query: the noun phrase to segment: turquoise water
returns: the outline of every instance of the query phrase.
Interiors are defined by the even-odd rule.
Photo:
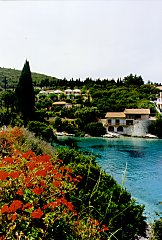
[[[126,169],[126,177],[124,185],[126,188],[137,201],[139,203],[145,205],[145,213],[147,217],[149,222],[157,218],[156,212],[162,212],[162,204],[159,203],[162,202],[162,140],[152,139],[126,138],[105,139],[101,138],[76,138],[79,149],[83,151],[88,151],[95,155],[98,155],[97,159],[96,159],[98,163],[102,168],[104,170],[115,178],[119,184],[122,184],[123,174]]]

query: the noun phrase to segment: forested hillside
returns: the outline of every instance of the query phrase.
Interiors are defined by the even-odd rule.
[[[0,66],[0,87],[4,88],[5,84],[5,79],[6,77],[7,84],[7,88],[15,88],[19,80],[19,78],[21,74],[21,70],[19,70],[8,68],[1,68]],[[57,78],[45,75],[46,74],[32,73],[33,84],[36,85],[40,85],[44,83],[49,82],[53,80],[57,80]]]

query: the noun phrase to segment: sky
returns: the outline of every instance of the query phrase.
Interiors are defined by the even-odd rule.
[[[83,80],[88,77],[95,79],[113,79],[122,78],[131,74],[141,75],[146,84],[148,81],[162,83],[162,0],[69,0],[60,0],[42,1],[34,0],[32,1],[0,1],[0,67],[12,68],[21,70],[26,59],[29,61],[32,72],[42,73],[54,77],[70,79],[72,78],[77,79],[79,78]]]

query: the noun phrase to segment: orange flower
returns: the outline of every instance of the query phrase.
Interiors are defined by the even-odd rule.
[[[9,208],[11,212],[15,212],[19,209],[21,209],[23,203],[21,202],[23,201],[18,200],[14,200],[10,206]]]
[[[24,194],[22,193],[24,193],[22,189],[18,189],[16,193],[17,194],[21,196]]]
[[[38,218],[38,219],[42,217],[44,213],[43,212],[39,207],[38,209],[34,210],[31,214],[32,218]]]
[[[36,194],[36,195],[40,195],[44,190],[41,188],[37,187],[37,188],[32,189],[32,192]]]
[[[0,170],[0,180],[4,180],[10,175],[8,173],[2,170]]]
[[[8,213],[9,212],[9,208],[7,204],[5,204],[1,209],[2,215],[4,213]]]

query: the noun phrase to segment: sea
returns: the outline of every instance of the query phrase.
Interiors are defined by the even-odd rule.
[[[132,197],[135,199],[138,204],[145,204],[145,211],[144,213],[147,218],[147,222],[151,223],[152,222],[162,216],[162,140],[156,139],[132,138],[133,137],[110,138],[97,138],[63,138],[60,140],[65,146],[67,141],[75,143],[80,151],[97,156],[96,157],[96,161],[104,171],[113,176],[116,181],[130,192]]]

